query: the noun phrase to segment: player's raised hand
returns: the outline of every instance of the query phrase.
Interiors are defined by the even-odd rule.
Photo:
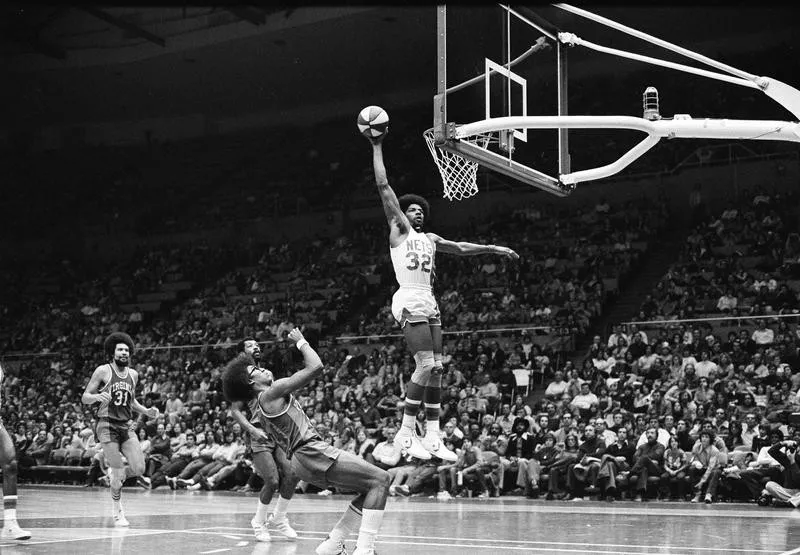
[[[295,344],[304,339],[304,337],[302,333],[298,328],[293,328],[288,334],[288,338]]]
[[[160,410],[156,407],[149,407],[151,408],[147,409],[147,413],[148,418],[153,419],[157,419],[160,415]]]
[[[513,260],[519,260],[519,255],[515,251],[507,247],[498,246],[498,253]]]
[[[98,402],[105,403],[110,403],[111,399],[111,395],[109,392],[105,391],[97,394],[96,398]]]

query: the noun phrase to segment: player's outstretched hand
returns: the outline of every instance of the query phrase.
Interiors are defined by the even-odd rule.
[[[498,249],[499,254],[500,254],[509,258],[513,260],[517,260],[519,259],[519,255],[513,250],[507,247],[497,247]]]
[[[102,403],[110,403],[111,399],[111,394],[108,392],[104,391],[97,394],[97,400]]]
[[[153,419],[157,419],[160,415],[160,410],[156,407],[149,407],[151,408],[147,409],[147,414],[148,418]]]
[[[294,328],[289,332],[288,337],[295,344],[304,339],[304,337],[302,333],[298,328]]]

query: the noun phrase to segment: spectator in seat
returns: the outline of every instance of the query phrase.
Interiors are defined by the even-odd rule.
[[[143,481],[147,485],[148,489],[154,489],[167,484],[167,478],[175,477],[195,458],[199,456],[200,449],[196,442],[196,436],[192,431],[186,434],[186,443],[175,452],[169,462],[164,465],[155,472],[149,477],[143,477]]]
[[[366,461],[385,470],[396,467],[401,460],[402,452],[401,446],[394,441],[397,430],[395,426],[391,425],[384,428],[383,432],[385,439],[377,444],[375,446],[370,453],[365,456]]]
[[[479,461],[481,452],[480,448],[474,445],[471,437],[468,435],[463,438],[462,448],[457,451],[458,458],[456,462],[451,464],[445,464],[437,467],[438,479],[438,489],[437,498],[442,499],[450,499],[456,494],[460,495],[460,490],[464,484],[463,475],[463,471],[467,468],[471,468]]]
[[[205,444],[200,446],[199,454],[184,468],[177,477],[167,478],[167,482],[171,489],[175,489],[178,485],[178,480],[186,481],[206,466],[214,462],[214,456],[222,446],[218,436],[213,432],[209,430],[205,435]]]
[[[52,439],[49,438],[46,430],[39,430],[28,451],[28,456],[32,458],[33,465],[40,465],[47,464],[48,459],[53,447]]]
[[[516,485],[524,491],[533,490],[532,486],[530,482],[530,474],[529,465],[534,453],[536,446],[536,442],[534,436],[529,433],[529,422],[523,418],[516,418],[514,421],[513,430],[508,439],[508,444],[506,448],[506,455],[510,463],[506,470],[516,473]],[[538,490],[538,482],[535,489]]]
[[[773,330],[767,327],[767,323],[765,319],[758,319],[757,328],[752,334],[751,339],[757,346],[766,345],[773,345],[775,337]]]
[[[732,288],[728,288],[725,293],[719,297],[717,304],[717,309],[721,312],[731,312],[735,311],[738,305],[738,299],[733,289]]]
[[[579,411],[582,418],[587,418],[592,415],[595,414],[599,405],[599,401],[596,395],[590,391],[590,386],[589,382],[583,382],[580,386],[580,393],[574,397],[569,403],[570,409]]]
[[[649,440],[648,432],[651,428],[656,430],[657,440],[665,449],[668,445],[670,436],[669,432],[661,427],[659,418],[656,416],[651,416],[648,421],[648,426],[644,433],[641,434],[637,441],[636,446],[637,449]]]
[[[528,472],[525,494],[527,498],[537,498],[539,494],[540,484],[542,474],[549,473],[551,467],[557,460],[561,452],[556,445],[556,440],[555,435],[549,432],[544,435],[543,443],[534,452],[530,460],[527,468]]]
[[[186,409],[182,400],[176,396],[175,390],[168,393],[168,398],[165,404],[165,411],[164,411],[167,422],[174,425],[179,419],[181,419]]]
[[[555,498],[563,499],[568,494],[561,491],[561,477],[566,475],[569,471],[571,466],[576,462],[579,454],[579,440],[576,434],[571,432],[566,435],[564,446],[556,460],[550,466],[549,471],[550,475],[546,500],[551,500]]]
[[[628,438],[628,429],[623,426],[617,429],[617,437],[614,443],[608,446],[601,459],[600,467],[598,473],[598,482],[605,497],[608,501],[613,502],[615,499],[617,491],[617,476],[622,472],[628,471],[633,463],[633,458],[635,451],[635,445]]]
[[[163,424],[159,424],[155,435],[150,438],[150,447],[149,452],[146,456],[147,471],[144,476],[152,476],[156,470],[169,461],[171,454],[171,439],[167,433],[166,428]]]
[[[758,501],[762,495],[764,487],[764,478],[768,481],[779,482],[783,479],[783,469],[779,462],[769,455],[769,449],[774,445],[780,444],[783,440],[783,435],[781,431],[777,429],[769,433],[769,437],[768,444],[756,450],[757,454],[756,460],[749,463],[748,468],[739,472],[739,476],[741,483],[748,491],[750,499]]]
[[[687,473],[689,464],[689,457],[687,453],[680,448],[677,437],[671,437],[669,441],[669,445],[664,454],[664,467],[665,471],[661,477],[661,489],[667,499],[677,496],[678,499],[683,499],[686,494],[686,490],[689,480]]]
[[[594,426],[590,424],[584,427],[584,440],[580,445],[576,464],[572,466],[567,475],[568,500],[583,500],[585,487],[587,483],[594,489],[597,485],[597,479],[602,456],[606,449],[605,440],[597,436]]]
[[[568,382],[564,381],[564,374],[560,371],[556,371],[553,380],[547,387],[544,394],[547,400],[554,403],[556,406],[560,406],[564,394],[567,393],[569,386]]]
[[[702,429],[698,441],[692,451],[689,470],[690,480],[694,485],[695,494],[691,503],[699,503],[702,498],[703,491],[705,488],[705,503],[711,504],[715,495],[722,466],[720,462],[720,451],[714,446],[715,434],[707,429]]]
[[[635,501],[644,501],[646,497],[646,490],[649,476],[660,476],[664,473],[663,462],[665,449],[663,444],[658,441],[658,435],[659,428],[651,424],[646,431],[646,441],[637,448],[634,457],[634,463],[630,473],[630,482],[635,489],[636,493]]]
[[[765,494],[772,497],[778,503],[788,503],[795,507],[800,506],[800,469],[796,461],[796,454],[798,446],[798,442],[794,440],[785,440],[770,447],[768,454],[780,464],[783,468],[783,483],[781,484],[775,481],[771,481],[766,484],[764,490]]]

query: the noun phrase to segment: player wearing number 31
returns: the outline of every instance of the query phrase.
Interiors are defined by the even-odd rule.
[[[440,313],[432,289],[436,252],[466,256],[485,254],[497,254],[518,260],[518,254],[508,247],[449,241],[433,233],[422,233],[423,226],[429,215],[429,203],[418,195],[403,195],[398,199],[388,182],[383,158],[382,143],[385,133],[378,137],[369,139],[373,147],[373,163],[376,181],[390,229],[389,238],[391,260],[399,286],[392,299],[392,313],[402,329],[410,351],[414,353],[416,368],[406,389],[403,420],[396,439],[407,453],[419,459],[430,459],[432,455],[446,461],[454,462],[458,457],[441,442],[439,431],[442,367],[442,334]],[[426,433],[421,440],[414,434],[415,418],[423,402],[426,416]]]
[[[159,416],[159,410],[155,408],[145,408],[135,398],[135,390],[138,379],[138,373],[128,366],[134,347],[132,338],[126,333],[114,332],[104,340],[104,349],[111,362],[97,367],[85,389],[81,399],[83,404],[94,405],[97,422],[95,430],[97,441],[101,443],[104,456],[110,468],[110,488],[112,500],[112,515],[115,526],[129,526],[120,502],[122,486],[126,479],[133,476],[138,477],[144,473],[144,457],[136,434],[132,427],[132,416],[134,411],[154,419]],[[127,468],[123,465],[122,453],[128,462]]]

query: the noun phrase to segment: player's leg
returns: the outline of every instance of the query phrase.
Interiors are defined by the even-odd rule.
[[[293,495],[299,479],[296,475],[292,467],[291,462],[281,448],[276,446],[272,453],[275,461],[280,470],[280,488],[278,497],[275,508],[269,518],[268,524],[274,528],[279,533],[289,539],[297,539],[297,532],[290,526],[287,515],[288,506]]]
[[[320,550],[326,544],[335,545],[341,542],[355,527],[360,512],[360,524],[356,550],[353,555],[374,554],[374,542],[382,521],[387,498],[390,479],[389,473],[348,452],[341,452],[335,462],[326,472],[326,482],[330,485],[359,493],[330,534],[328,539],[319,546],[316,554],[324,555],[332,551]]]
[[[426,319],[422,321],[412,321],[405,319],[403,327],[404,336],[410,352],[413,352],[416,365],[415,370],[407,384],[402,422],[396,437],[402,447],[412,456],[424,460],[430,459],[430,453],[423,447],[414,433],[416,417],[424,397],[425,389],[428,383],[431,372],[434,366],[433,341],[430,328]]]
[[[430,372],[428,382],[424,388],[423,399],[425,407],[426,421],[426,434],[422,441],[423,447],[434,456],[448,462],[453,462],[457,461],[457,455],[446,447],[441,440],[440,433],[441,388],[443,367],[442,363],[443,341],[441,322],[438,317],[429,319],[429,328],[431,334],[434,358],[434,365]]]
[[[112,516],[115,526],[130,526],[124,515],[123,509],[121,503],[121,492],[123,484],[127,476],[123,461],[121,452],[117,443],[109,439],[101,439],[101,446],[108,468],[110,490],[112,501]],[[99,439],[104,437],[102,433],[98,433]],[[98,430],[102,428],[101,424],[98,424]]]
[[[13,441],[4,426],[0,423],[0,463],[3,473],[3,499],[4,513],[2,533],[1,537],[5,540],[23,540],[28,539],[32,536],[28,531],[22,530],[17,523],[16,515],[17,493],[17,467],[16,454]]]
[[[120,444],[120,450],[125,457],[128,463],[126,470],[126,479],[129,477],[139,477],[144,473],[145,467],[145,459],[136,433],[128,429],[128,437]]]
[[[257,473],[262,477],[264,483],[259,493],[259,497],[257,509],[255,514],[251,521],[251,525],[254,531],[255,536],[258,541],[270,541],[270,536],[267,528],[268,506],[279,483],[278,469],[271,453],[266,450],[261,450],[256,442],[253,442],[253,464]]]

